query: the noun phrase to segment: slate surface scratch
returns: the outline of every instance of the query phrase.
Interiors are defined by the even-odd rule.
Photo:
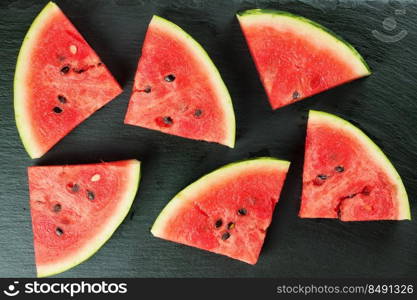
[[[358,124],[381,146],[402,176],[410,198],[413,218],[417,219],[416,205],[417,187],[416,169],[417,163],[417,105],[416,101],[417,57],[417,1],[411,1],[294,1],[258,1],[254,0],[212,1],[183,0],[173,1],[118,0],[56,1],[97,52],[123,86],[125,92],[78,127],[40,160],[30,160],[19,140],[13,117],[12,91],[15,62],[23,38],[31,22],[47,1],[23,0],[1,0],[0,5],[0,123],[0,205],[0,277],[35,275],[26,173],[26,167],[32,165],[97,162],[101,160],[136,158],[143,161],[142,181],[134,206],[134,214],[127,218],[108,243],[87,262],[58,276],[75,277],[301,277],[409,277],[417,275],[417,222],[381,222],[343,223],[333,220],[302,220],[297,217],[301,187],[301,176],[306,116],[308,109],[323,110],[337,114]],[[236,149],[232,150],[222,146],[183,139],[122,124],[146,27],[153,13],[158,14],[179,24],[204,46],[220,70],[233,99],[237,118],[238,137]],[[267,153],[293,162],[258,265],[250,266],[228,258],[153,238],[148,230],[161,209],[176,192],[202,175],[224,164],[258,154]],[[257,7],[280,9],[303,15],[327,26],[353,44],[364,56],[374,73],[371,77],[353,82],[274,112],[270,109],[234,14],[239,10]],[[392,36],[405,29],[408,33],[406,37],[395,43],[382,42],[373,36],[372,29]],[[383,28],[382,21],[389,17],[395,18],[397,27],[390,32]],[[399,5],[404,7],[405,14],[396,14]]]

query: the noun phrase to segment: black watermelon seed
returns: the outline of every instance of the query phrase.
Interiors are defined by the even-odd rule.
[[[53,207],[53,211],[55,212],[57,212],[61,211],[62,207],[58,202],[57,205],[56,203]]]
[[[86,71],[85,69],[73,69],[74,72],[78,74],[80,74]]]
[[[299,98],[300,96],[299,92],[298,91],[294,91],[292,96],[293,100],[295,100]]]
[[[244,208],[242,208],[237,211],[238,215],[243,216],[245,216],[247,214],[247,210]]]
[[[221,219],[218,219],[215,223],[215,227],[218,228],[220,228],[221,227],[223,223]]]
[[[227,226],[228,229],[230,230],[234,228],[235,227],[235,223],[231,222],[229,222]]]
[[[335,169],[335,171],[339,173],[344,172],[344,167],[342,166],[336,166]]]
[[[102,62],[100,62],[98,63],[97,64],[98,67],[102,66]]]
[[[54,107],[53,110],[54,113],[58,114],[62,113],[63,110],[59,107]]]
[[[57,227],[55,232],[56,232],[57,235],[60,236],[65,232],[59,227]]]
[[[63,74],[67,74],[70,70],[70,68],[67,64],[67,66],[65,66],[62,68],[61,68],[60,72]]]
[[[62,95],[58,95],[58,97],[57,97],[60,103],[61,102],[63,104],[65,104],[67,101],[66,97]]]
[[[70,188],[71,192],[75,192],[74,193],[78,192],[80,188],[78,184],[74,183],[76,184],[69,184],[68,187]]]
[[[152,87],[149,86],[145,87],[144,92],[146,93],[150,93],[151,92],[151,88]]]
[[[229,238],[230,238],[230,233],[228,232],[224,232],[221,237],[221,239],[225,241],[226,240]]]
[[[168,82],[172,82],[177,78],[172,74],[168,74],[170,75],[165,76],[164,80]]]
[[[196,109],[194,112],[194,116],[199,117],[202,115],[202,110],[200,109]]]
[[[173,119],[171,117],[167,116],[165,117],[163,117],[163,122],[167,125],[172,125],[173,123]]]
[[[73,192],[78,192],[79,190],[79,185],[78,184],[74,184],[71,189]]]
[[[328,178],[327,175],[323,174],[321,174],[317,175],[318,178],[322,180],[326,180]]]
[[[95,195],[94,192],[93,192],[89,190],[87,190],[87,195],[88,199],[92,201],[93,200],[95,199]]]

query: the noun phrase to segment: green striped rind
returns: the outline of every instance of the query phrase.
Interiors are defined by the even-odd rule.
[[[236,174],[240,174],[251,166],[264,166],[268,167],[275,166],[276,168],[287,172],[290,164],[290,161],[281,160],[271,157],[261,157],[252,159],[240,161],[228,164],[205,175],[193,183],[189,185],[177,194],[165,207],[159,215],[153,225],[151,232],[154,236],[164,238],[164,228],[169,223],[171,216],[175,215],[177,211],[181,209],[193,195],[197,195],[203,188],[209,188],[212,183],[220,182],[225,178],[229,178]]]
[[[203,47],[192,37],[180,27],[172,22],[159,16],[154,15],[151,22],[154,26],[155,24],[159,27],[166,26],[166,28],[170,28],[177,38],[183,39],[183,40],[200,60],[201,61],[207,64],[207,72],[211,72],[210,77],[214,82],[214,84],[219,96],[219,101],[222,101],[221,105],[226,116],[227,136],[223,143],[229,147],[233,148],[235,144],[235,138],[236,124],[232,100],[225,84],[217,68]]]
[[[323,123],[327,122],[331,126],[341,128],[347,130],[361,142],[362,142],[369,151],[368,153],[381,168],[386,171],[388,176],[392,179],[397,189],[397,200],[399,204],[399,214],[398,219],[411,219],[410,207],[409,206],[408,196],[400,176],[395,168],[387,157],[379,147],[360,129],[349,122],[335,115],[326,112],[310,110],[309,115],[309,122],[318,123]]]
[[[301,16],[297,15],[284,11],[277,10],[271,9],[252,9],[236,13],[238,18],[242,18],[254,16],[260,16],[264,15],[282,17],[286,17],[294,19],[304,23],[308,26],[313,26],[321,30],[323,34],[327,34],[331,36],[338,42],[346,46],[361,62],[365,68],[368,72],[367,75],[371,74],[371,70],[366,62],[357,50],[349,43],[329,29],[311,20]]]

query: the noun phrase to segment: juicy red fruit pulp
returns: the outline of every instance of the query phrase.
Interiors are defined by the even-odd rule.
[[[365,63],[357,52],[349,45],[319,25],[307,19],[286,12],[271,10],[249,10],[239,14],[238,18],[243,32],[273,110],[334,87],[364,76],[369,75],[369,71]]]
[[[259,70],[260,76],[271,103],[271,106],[275,109],[305,98],[357,78],[349,63],[341,60],[335,53],[327,49],[322,49],[318,47],[304,38],[300,38],[299,34],[290,30],[280,32],[275,29],[263,27],[249,29],[246,34],[248,40],[251,46],[257,50],[253,50],[256,65]]]
[[[213,142],[224,143],[227,138],[225,130],[225,113],[219,102],[217,91],[213,87],[213,81],[212,74],[202,64],[201,59],[187,43],[153,19],[149,25],[135,79],[134,87],[125,119],[125,123],[144,127],[187,138]]]
[[[300,217],[325,218],[339,218],[346,221],[350,221],[396,219],[398,214],[398,204],[396,198],[397,188],[381,166],[375,162],[375,158],[368,154],[369,150],[360,143],[357,138],[350,133],[341,129],[335,129],[327,124],[321,124],[309,121],[306,142],[303,182],[303,191]]]
[[[100,234],[119,207],[122,198],[131,183],[130,170],[133,161],[121,161],[117,162],[83,165],[53,166],[38,166],[28,168],[31,211],[36,263],[38,267],[64,263],[72,257],[90,245],[98,234]]]
[[[264,165],[257,168],[244,170],[240,173],[229,177],[222,177],[221,181],[201,190],[194,196],[187,200],[187,204],[178,211],[165,227],[164,232],[161,237],[166,239],[231,257],[252,264],[257,262],[267,230],[271,222],[273,212],[281,191],[286,175],[287,169],[278,170]]]
[[[53,6],[46,21],[42,26],[41,31],[36,33],[37,37],[36,44],[31,50],[30,57],[27,63],[27,72],[25,80],[27,93],[24,105],[29,107],[32,136],[38,145],[39,151],[44,153],[76,126],[120,93],[121,89],[110,73],[97,55],[58,7]]]

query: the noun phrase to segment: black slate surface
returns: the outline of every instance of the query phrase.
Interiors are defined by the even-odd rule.
[[[23,149],[14,123],[12,89],[15,63],[22,40],[29,26],[46,1],[2,0],[0,4],[0,144],[0,276],[35,276],[26,172],[26,166],[71,163],[82,163],[133,158],[143,160],[141,185],[131,213],[106,245],[88,261],[58,276],[79,277],[313,277],[415,277],[417,273],[417,222],[379,222],[343,223],[336,220],[304,220],[298,218],[305,129],[308,109],[322,110],[337,114],[356,123],[380,145],[401,174],[410,198],[413,218],[417,218],[416,206],[417,124],[416,82],[417,76],[417,1],[307,1],[250,1],[199,1],[193,0],[161,1],[128,0],[90,1],[72,0],[57,2],[104,61],[124,88],[124,93],[78,127],[40,160],[31,160]],[[204,46],[218,67],[233,98],[237,120],[237,144],[234,150],[218,145],[188,140],[122,124],[143,39],[152,14],[158,14],[179,24]],[[175,193],[202,175],[226,163],[258,155],[269,155],[293,161],[292,166],[272,222],[259,263],[253,266],[217,255],[153,238],[149,230],[158,213]],[[368,78],[353,82],[276,111],[270,109],[234,14],[238,11],[255,7],[280,9],[303,15],[327,26],[353,44],[364,56],[374,73]]]

